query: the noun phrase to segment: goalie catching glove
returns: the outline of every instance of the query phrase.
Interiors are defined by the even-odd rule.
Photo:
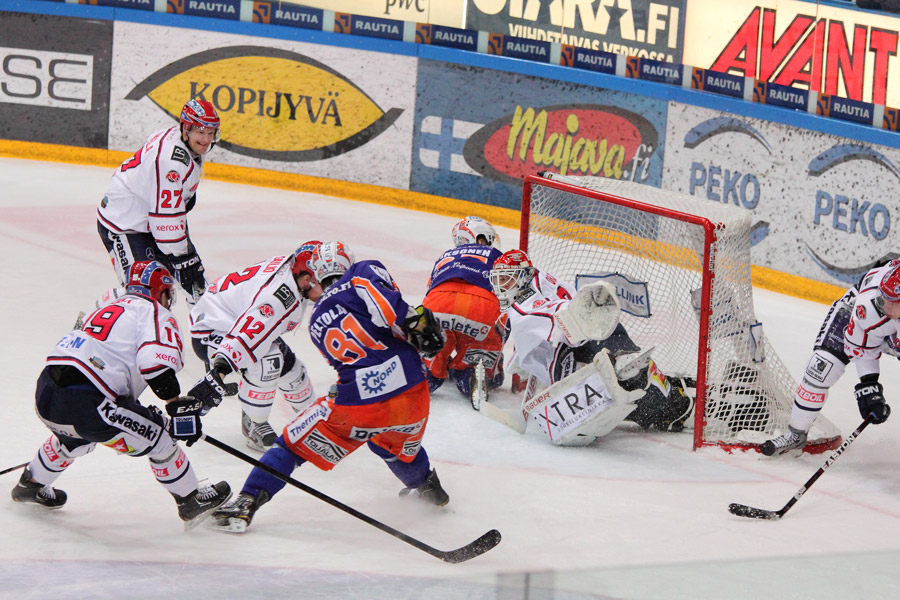
[[[556,312],[553,316],[554,321],[565,337],[565,342],[571,346],[578,346],[589,340],[604,340],[610,336],[618,323],[619,317],[619,307],[615,298],[616,292],[614,287],[604,282],[596,282],[587,285],[580,289],[568,305]]]
[[[421,305],[414,309],[410,308],[407,318],[403,321],[403,330],[408,336],[408,341],[426,358],[432,358],[440,352],[446,341],[446,336],[431,310]]]

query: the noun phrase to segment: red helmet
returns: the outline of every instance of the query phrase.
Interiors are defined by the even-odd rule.
[[[885,299],[891,302],[900,302],[900,260],[895,259],[889,263],[888,268],[880,283],[880,290]]]
[[[184,106],[181,113],[180,121],[183,125],[217,129],[220,127],[220,120],[215,109],[211,103],[205,100],[193,99],[187,102]]]
[[[489,275],[490,280],[493,290],[499,301],[501,310],[509,308],[529,285],[536,271],[528,256],[522,250],[514,249],[503,253],[494,263]]]
[[[354,253],[340,241],[332,241],[320,244],[314,251],[312,258],[309,263],[315,277],[325,290],[333,281],[327,280],[335,280],[344,274],[355,261]]]
[[[315,275],[313,267],[310,264],[315,250],[322,242],[315,240],[304,242],[294,253],[294,261],[291,269],[294,276],[299,276],[302,272],[306,272],[314,276]]]
[[[138,261],[131,265],[126,286],[127,293],[139,295],[159,302],[163,292],[168,291],[173,305],[175,300],[174,289],[175,280],[166,267],[156,261]]]

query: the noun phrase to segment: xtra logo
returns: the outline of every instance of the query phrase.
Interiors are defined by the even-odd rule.
[[[195,98],[210,101],[216,108],[222,121],[222,147],[239,154],[261,159],[291,162],[320,160],[342,154],[361,146],[385,131],[402,113],[403,109],[393,108],[385,112],[357,85],[329,67],[307,56],[283,50],[252,46],[237,46],[204,51],[176,61],[158,70],[132,89],[124,98],[137,101],[145,96],[177,121],[185,100]],[[260,82],[255,88],[247,82]],[[259,77],[259,73],[266,73],[265,80]]]
[[[490,122],[470,136],[463,149],[464,158],[471,167],[482,174],[508,183],[519,184],[525,176],[545,169],[563,174],[600,176],[618,179],[629,177],[642,182],[648,175],[649,161],[658,146],[658,133],[654,126],[642,116],[617,107],[594,105],[561,105],[536,108],[517,106],[513,115]],[[635,177],[637,169],[642,169],[642,176]]]

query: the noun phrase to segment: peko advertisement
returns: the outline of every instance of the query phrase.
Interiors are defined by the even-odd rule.
[[[854,284],[875,262],[896,257],[900,241],[900,150],[894,149],[693,106],[672,103],[669,108],[663,188],[683,192],[705,200],[742,207],[753,212],[752,253],[754,264],[844,287]]]
[[[135,151],[152,131],[174,125],[185,101],[191,97],[209,100],[216,108],[222,121],[221,139],[211,161],[406,189],[409,181],[409,163],[395,157],[409,155],[415,87],[415,58],[305,43],[198,31],[185,38],[183,30],[117,21],[114,34],[113,76],[110,88],[109,149]],[[178,37],[179,44],[156,44],[167,36]]]
[[[900,106],[900,44],[900,16],[795,0],[736,0],[726,3],[716,0],[689,0],[686,15],[684,57],[685,64],[786,86],[791,86],[879,105]]]
[[[417,81],[417,96],[410,190],[489,204],[519,210],[521,203],[522,181],[526,175],[546,170],[563,174],[599,176],[631,180],[660,187],[665,136],[666,101],[507,72],[491,71],[476,67],[420,60]]]
[[[668,62],[681,62],[683,38],[684,0],[606,0],[599,2],[584,0],[466,0],[467,7],[465,28],[500,33],[520,38],[558,43],[583,49],[635,56]]]

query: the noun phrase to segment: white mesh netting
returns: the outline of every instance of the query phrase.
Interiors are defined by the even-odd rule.
[[[754,446],[787,429],[796,383],[763,333],[754,313],[750,269],[750,213],[745,210],[630,182],[603,178],[554,176],[555,180],[584,187],[585,191],[560,190],[553,181],[542,179],[532,185],[530,197],[523,198],[523,211],[529,211],[527,253],[536,266],[578,286],[600,278],[616,286],[623,324],[636,343],[643,348],[654,346],[652,357],[665,375],[704,380],[697,387],[697,409],[694,420],[695,445]],[[809,435],[812,446],[840,438],[835,427],[821,417]],[[698,353],[703,339],[701,312],[708,313],[706,352]],[[704,220],[715,230],[711,249],[706,243]],[[705,307],[702,300],[704,277],[710,282],[710,300]],[[699,377],[698,366],[705,362],[705,378]],[[666,210],[688,215],[683,220]]]

